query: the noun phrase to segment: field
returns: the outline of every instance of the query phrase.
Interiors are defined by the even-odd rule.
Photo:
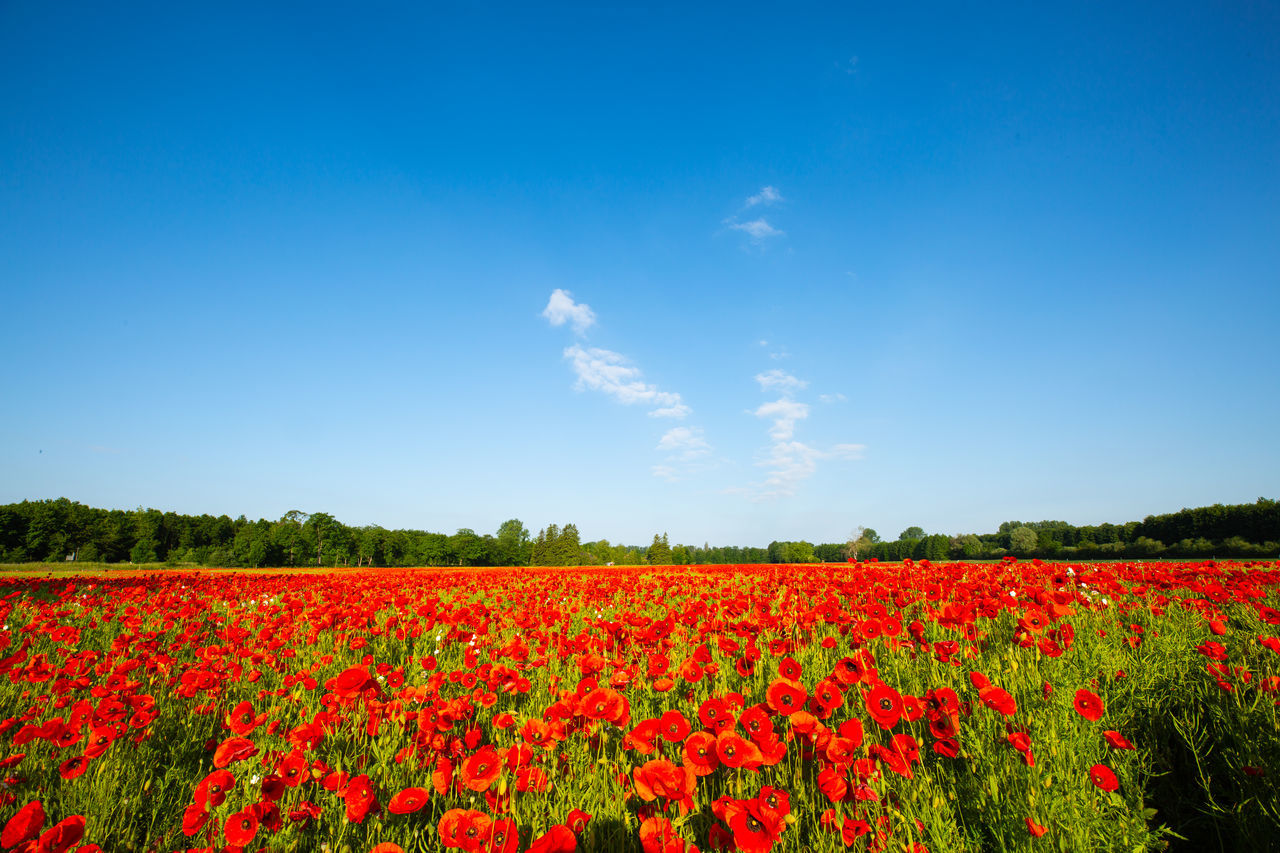
[[[1019,851],[1270,850],[1280,843],[1280,563],[1006,563],[330,571],[321,574],[171,571],[0,578],[0,848],[32,851],[97,850],[506,851]]]

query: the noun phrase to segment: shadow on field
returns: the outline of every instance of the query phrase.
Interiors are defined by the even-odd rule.
[[[1170,683],[1167,695],[1171,701],[1135,716],[1134,730],[1144,732],[1152,754],[1152,766],[1161,769],[1147,780],[1145,803],[1156,811],[1153,823],[1166,825],[1177,837],[1169,838],[1170,853],[1263,853],[1280,850],[1280,783],[1275,776],[1280,766],[1274,727],[1267,713],[1241,713],[1227,694],[1199,703]]]

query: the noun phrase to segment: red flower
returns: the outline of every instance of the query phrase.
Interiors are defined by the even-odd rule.
[[[66,818],[43,833],[39,836],[38,847],[39,853],[63,853],[79,843],[84,836],[85,826],[85,820],[83,816],[75,815]]]
[[[696,776],[707,776],[721,765],[717,750],[717,741],[716,737],[707,732],[697,732],[689,735],[686,739],[683,747],[684,765],[692,771]]]
[[[877,685],[866,694],[864,701],[869,714],[882,729],[889,730],[897,724],[901,717],[903,709],[902,699],[898,691],[882,683]]]
[[[769,685],[766,692],[766,703],[775,713],[787,715],[802,709],[808,698],[808,694],[804,688],[794,682],[779,678]]]
[[[585,830],[587,825],[593,817],[580,809],[575,809],[570,811],[566,819],[566,823],[575,835],[581,835]]]
[[[663,714],[659,721],[659,733],[666,741],[674,743],[683,741],[689,734],[691,729],[689,722],[679,710],[671,709]]]
[[[725,765],[732,768],[745,767],[749,769],[755,769],[763,763],[764,757],[759,747],[731,731],[720,732],[717,738],[717,754],[721,762]]]
[[[359,824],[372,812],[375,813],[380,809],[368,775],[361,775],[350,780],[343,798],[346,805],[346,816],[348,821]]]
[[[421,787],[409,787],[401,791],[392,797],[388,804],[388,811],[395,814],[406,814],[418,811],[425,807],[429,800],[429,793]]]
[[[577,849],[577,841],[572,831],[564,825],[558,824],[552,826],[549,830],[533,842],[529,849],[528,853],[574,853]]]
[[[788,791],[767,786],[763,786],[758,794],[755,801],[762,813],[781,820],[791,813]]]
[[[761,809],[756,801],[748,801],[745,808],[736,812],[730,821],[730,827],[733,832],[735,845],[743,853],[767,853],[779,838],[786,825],[782,817],[770,814]]]
[[[1117,731],[1108,730],[1103,732],[1104,737],[1109,746],[1115,749],[1130,750],[1136,749],[1127,739]]]
[[[483,848],[486,853],[517,853],[519,842],[519,834],[517,826],[513,819],[508,818],[493,821],[490,828],[490,834],[488,844]]]
[[[62,779],[67,780],[72,780],[82,775],[86,770],[88,766],[88,762],[82,754],[69,759],[61,763],[59,767],[59,773]]]
[[[241,737],[229,737],[216,747],[213,764],[217,768],[225,768],[231,763],[252,757],[257,755],[259,751],[257,747],[251,740]]]
[[[185,836],[192,836],[198,833],[205,825],[209,816],[207,811],[198,805],[192,804],[185,809],[183,817],[182,831]]]
[[[204,808],[210,808],[220,806],[225,800],[227,791],[233,786],[235,781],[234,776],[227,770],[218,770],[209,774],[196,786],[194,794],[194,803]]]
[[[501,760],[496,751],[490,746],[486,746],[470,757],[465,761],[460,769],[460,777],[464,786],[473,791],[486,791],[497,779],[501,770]]]
[[[11,817],[0,834],[0,846],[7,848],[15,847],[29,840],[36,838],[44,824],[46,816],[41,801],[35,800],[26,805]]]
[[[1028,817],[1024,819],[1030,834],[1034,837],[1042,837],[1047,831],[1046,827],[1037,823],[1032,818]]]
[[[1090,778],[1093,784],[1098,788],[1104,791],[1112,792],[1117,790],[1118,786],[1118,779],[1112,770],[1105,765],[1099,764],[1094,764],[1090,770]]]
[[[1075,694],[1074,705],[1075,710],[1082,716],[1091,721],[1097,721],[1103,716],[1105,708],[1101,698],[1095,693],[1081,687]]]
[[[679,801],[691,796],[696,784],[694,772],[662,759],[655,759],[633,770],[633,776],[637,792],[644,801],[651,802],[660,797],[668,800]]]
[[[229,845],[243,847],[250,843],[255,836],[259,827],[259,820],[252,808],[247,808],[229,816],[223,832]]]
[[[1017,712],[1016,700],[1003,688],[988,686],[979,690],[979,698],[984,704],[1006,716],[1010,716]]]

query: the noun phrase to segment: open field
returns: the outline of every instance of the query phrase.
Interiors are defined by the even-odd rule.
[[[162,851],[185,849],[373,851],[665,851],[1268,850],[1280,836],[1280,563],[1130,563],[1077,565],[1005,562],[664,567],[273,571],[102,571],[82,576],[50,568],[0,576],[0,844],[5,848]]]

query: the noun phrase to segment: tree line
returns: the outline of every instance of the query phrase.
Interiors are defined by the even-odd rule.
[[[1125,523],[1076,526],[1062,521],[1004,522],[995,533],[946,535],[909,526],[896,540],[885,541],[872,529],[859,526],[845,542],[816,544],[804,541],[775,541],[764,547],[670,544],[666,533],[656,534],[647,546],[614,544],[605,539],[582,542],[576,524],[551,524],[532,535],[518,518],[504,521],[493,535],[464,528],[450,534],[375,526],[351,527],[324,512],[291,511],[275,521],[163,512],[156,509],[106,510],[62,498],[0,505],[0,563],[69,561],[242,567],[580,565],[802,563],[856,559],[901,560],[993,559],[1008,555],[1068,559],[1101,559],[1171,557],[1263,557],[1280,555],[1280,503],[1263,497],[1253,504],[1206,506]]]

